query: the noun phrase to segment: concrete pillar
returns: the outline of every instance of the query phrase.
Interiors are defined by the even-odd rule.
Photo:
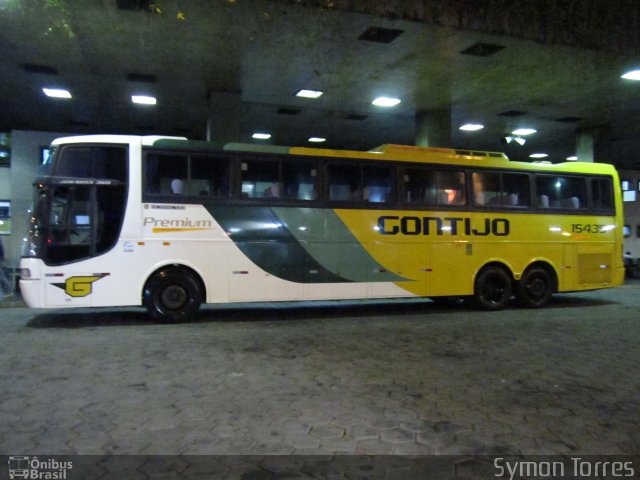
[[[607,125],[580,129],[576,133],[576,155],[579,161],[588,162],[613,162],[612,153],[611,127]]]
[[[228,92],[211,92],[209,96],[209,116],[207,122],[207,140],[228,143],[237,142],[241,142],[241,96],[240,92]]]
[[[452,148],[451,129],[451,112],[448,108],[443,110],[425,111],[421,111],[416,114],[415,127],[415,145],[420,146]]]

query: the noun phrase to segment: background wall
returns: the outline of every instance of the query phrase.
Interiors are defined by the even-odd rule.
[[[625,201],[623,205],[624,209],[624,221],[626,226],[629,226],[630,231],[630,235],[624,239],[624,253],[628,252],[635,258],[640,258],[640,172],[632,170],[620,170],[619,175],[622,182],[628,181],[628,192],[635,192],[636,201]]]

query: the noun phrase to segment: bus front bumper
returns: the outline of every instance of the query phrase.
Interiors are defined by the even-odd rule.
[[[20,263],[20,278],[19,285],[21,294],[24,301],[30,308],[44,308],[44,301],[42,279],[42,261],[37,259],[23,258]]]

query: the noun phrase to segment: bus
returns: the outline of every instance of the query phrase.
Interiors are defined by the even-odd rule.
[[[144,306],[154,319],[172,321],[189,320],[203,303],[257,302],[424,297],[435,299],[465,298],[484,310],[501,310],[513,299],[526,308],[544,307],[554,293],[591,290],[619,286],[624,280],[621,188],[615,168],[608,164],[569,162],[561,164],[514,162],[501,153],[394,145],[385,145],[370,152],[193,141],[178,137],[91,135],[55,139],[47,171],[35,181],[34,204],[23,249],[20,285],[25,302],[34,308]]]

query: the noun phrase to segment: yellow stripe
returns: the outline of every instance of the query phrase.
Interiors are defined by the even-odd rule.
[[[214,230],[211,228],[169,228],[155,227],[151,229],[153,233],[163,233],[182,232],[201,231],[210,230]]]

